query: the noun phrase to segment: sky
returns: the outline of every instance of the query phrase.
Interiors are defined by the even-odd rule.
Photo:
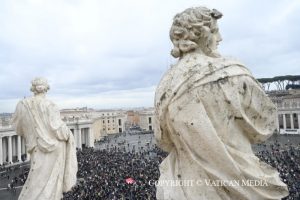
[[[46,77],[51,87],[47,97],[52,100],[61,108],[88,107],[98,109],[140,107],[153,107],[155,89],[163,74],[176,60],[170,54],[172,46],[169,36],[172,19],[176,14],[190,7],[205,6],[211,9],[215,8],[223,13],[223,17],[218,21],[219,29],[223,39],[219,46],[219,52],[224,56],[230,56],[238,59],[248,67],[256,78],[264,78],[282,75],[300,75],[300,0],[292,0],[193,0],[50,0],[0,0],[0,112],[13,112],[18,101],[26,96],[31,96],[30,81],[36,77]]]

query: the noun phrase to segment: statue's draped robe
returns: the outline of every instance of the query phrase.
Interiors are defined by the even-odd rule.
[[[265,140],[271,136],[277,125],[277,116],[276,107],[265,94],[259,84],[252,76],[248,69],[238,62],[233,60],[221,58],[212,58],[195,54],[190,54],[181,59],[178,63],[170,68],[162,79],[156,91],[155,101],[156,111],[156,125],[155,135],[158,145],[170,154],[160,165],[161,174],[157,188],[157,199],[192,200],[220,199],[224,200],[246,200],[280,199],[288,194],[287,187],[280,179],[277,171],[270,166],[260,161],[254,154],[251,148],[251,143],[257,143]],[[229,186],[211,186],[213,180],[233,180],[237,181],[260,180],[263,186],[245,186],[241,187]],[[185,186],[173,186],[162,180],[194,180],[192,187],[187,181]]]
[[[76,151],[73,134],[61,119],[59,111],[52,102],[42,97],[37,96],[21,100],[18,104],[14,115],[13,124],[17,134],[25,138],[27,151],[30,155],[30,172],[19,196],[19,200],[58,200],[62,198],[62,193],[70,190],[72,186],[76,183],[77,164]]]

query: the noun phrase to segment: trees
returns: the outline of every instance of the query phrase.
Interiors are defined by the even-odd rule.
[[[284,76],[276,76],[272,78],[264,78],[256,79],[264,86],[262,87],[266,90],[268,90],[273,89],[269,87],[273,84],[277,87],[277,90],[281,90],[296,89],[300,89],[300,75],[288,75]]]

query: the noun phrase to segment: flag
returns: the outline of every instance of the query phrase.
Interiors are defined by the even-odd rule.
[[[135,183],[135,180],[134,179],[130,177],[130,178],[125,179],[125,180],[127,184],[131,184]]]

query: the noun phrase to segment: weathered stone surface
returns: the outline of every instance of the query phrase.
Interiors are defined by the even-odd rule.
[[[45,95],[49,88],[49,86],[46,80],[41,78],[37,78],[32,81],[31,91],[34,93],[34,96],[22,100],[18,103],[13,120],[13,124],[17,134],[25,137],[27,150],[30,155],[31,161],[31,168],[27,180],[24,185],[19,197],[19,200],[58,200],[62,198],[62,193],[68,191],[76,182],[77,165],[76,150],[73,135],[63,121],[61,120],[59,111],[53,103],[45,98]]]
[[[241,63],[235,60],[221,57],[217,50],[218,42],[222,40],[218,30],[217,21],[222,15],[218,10],[210,10],[204,7],[188,9],[175,16],[170,34],[174,47],[172,55],[179,58],[178,62],[168,70],[157,87],[155,99],[156,115],[156,126],[155,135],[158,145],[169,153],[168,157],[160,164],[160,177],[157,188],[157,199],[191,200],[246,199],[250,200],[273,199],[280,199],[288,195],[287,186],[280,180],[278,172],[270,166],[259,161],[251,149],[251,144],[263,141],[270,137],[276,128],[276,108],[265,94],[260,85],[253,77],[248,69]]]

